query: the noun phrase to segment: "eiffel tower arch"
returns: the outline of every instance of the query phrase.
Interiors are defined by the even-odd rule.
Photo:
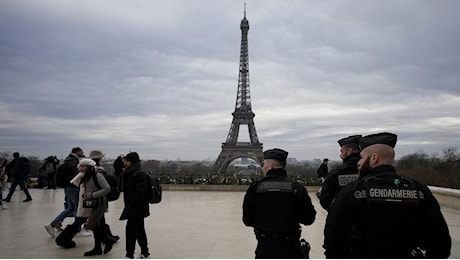
[[[252,111],[251,104],[249,77],[248,41],[249,22],[246,18],[246,10],[244,10],[244,17],[241,21],[240,27],[242,32],[239,69],[239,75],[237,95],[235,107],[235,111],[232,113],[233,118],[227,138],[225,143],[222,143],[222,149],[212,168],[211,173],[216,174],[224,174],[229,164],[234,160],[240,158],[250,158],[262,165],[263,161],[263,144],[259,142],[254,122],[255,115]],[[249,142],[238,142],[238,137],[241,125],[247,125],[249,133]]]

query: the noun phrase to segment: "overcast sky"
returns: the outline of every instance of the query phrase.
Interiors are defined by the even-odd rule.
[[[34,155],[44,159],[47,155],[67,156],[73,146],[81,146],[87,155],[94,149],[100,149],[112,158],[122,153],[138,151],[143,159],[216,160],[229,131],[236,100],[241,39],[240,23],[244,12],[244,0],[137,0],[64,1],[60,0],[0,1],[0,152],[17,151],[26,156]],[[302,160],[327,157],[333,160],[339,160],[337,139],[356,134],[370,134],[386,131],[398,134],[396,158],[419,151],[442,155],[442,149],[460,147],[460,1],[367,1],[247,0],[247,18],[249,22],[249,72],[252,107],[257,134],[265,150],[276,147],[289,151],[289,156]],[[239,135],[239,141],[249,141],[249,131],[244,127]]]

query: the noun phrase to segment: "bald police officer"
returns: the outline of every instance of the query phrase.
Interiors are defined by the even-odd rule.
[[[329,210],[341,188],[350,182],[355,180],[358,174],[357,163],[360,158],[358,146],[358,143],[363,135],[353,135],[337,140],[340,147],[340,157],[343,161],[343,164],[336,169],[331,172],[326,178],[324,182],[319,196],[320,204],[325,210]]]
[[[391,133],[380,133],[363,137],[359,143],[361,159],[358,163],[358,180],[343,187],[329,211],[326,221],[324,243],[326,258],[446,258],[450,255],[451,239],[448,228],[437,201],[430,191],[427,186],[398,175],[393,166],[397,136]]]
[[[301,234],[301,228],[299,223],[306,225],[310,225],[315,221],[316,212],[305,187],[298,182],[292,181],[288,178],[285,168],[288,152],[276,148],[264,152],[264,162],[262,170],[265,177],[261,180],[251,184],[244,198],[243,205],[243,221],[245,225],[253,227],[258,243],[255,253],[255,258],[301,258],[299,241]]]

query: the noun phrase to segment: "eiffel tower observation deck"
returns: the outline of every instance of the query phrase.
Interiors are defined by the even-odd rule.
[[[227,138],[225,143],[222,144],[222,150],[214,164],[211,173],[214,174],[224,174],[229,164],[234,160],[240,158],[250,158],[262,165],[263,161],[263,144],[259,142],[254,122],[255,113],[252,111],[249,78],[248,38],[249,24],[248,20],[246,18],[246,7],[244,10],[244,16],[240,23],[241,33],[242,31],[239,69],[239,76],[235,110],[232,114],[233,118]],[[241,125],[247,125],[249,133],[249,142],[238,142],[238,137]]]

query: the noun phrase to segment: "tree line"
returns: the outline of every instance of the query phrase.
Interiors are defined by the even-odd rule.
[[[447,148],[442,150],[442,156],[440,157],[435,154],[433,155],[429,155],[422,151],[403,156],[397,161],[396,166],[399,174],[413,179],[425,184],[434,186],[460,189],[460,154],[456,148]]]
[[[178,161],[171,161],[163,162],[156,160],[144,160],[142,166],[144,170],[152,172],[161,178],[162,183],[169,184],[195,184],[246,185],[255,180],[260,179],[262,175],[260,168],[250,167],[247,169],[230,165],[227,170],[225,175],[209,175],[212,165],[204,162],[192,162],[186,163]],[[405,155],[395,162],[395,167],[398,173],[402,175],[428,185],[451,188],[460,188],[460,154],[456,148],[447,148],[442,150],[442,156],[436,154],[430,155],[422,151],[416,152],[412,154]],[[321,184],[320,180],[316,177],[316,172],[318,165],[305,162],[286,166],[286,170],[291,178],[304,184],[313,186]],[[41,175],[40,166],[44,163],[38,156],[29,156],[31,167],[31,175],[36,177]],[[102,162],[104,167],[109,173],[113,170],[112,165]],[[11,153],[1,153],[2,157],[9,159]],[[332,162],[331,168],[333,169],[341,164],[338,162]]]

